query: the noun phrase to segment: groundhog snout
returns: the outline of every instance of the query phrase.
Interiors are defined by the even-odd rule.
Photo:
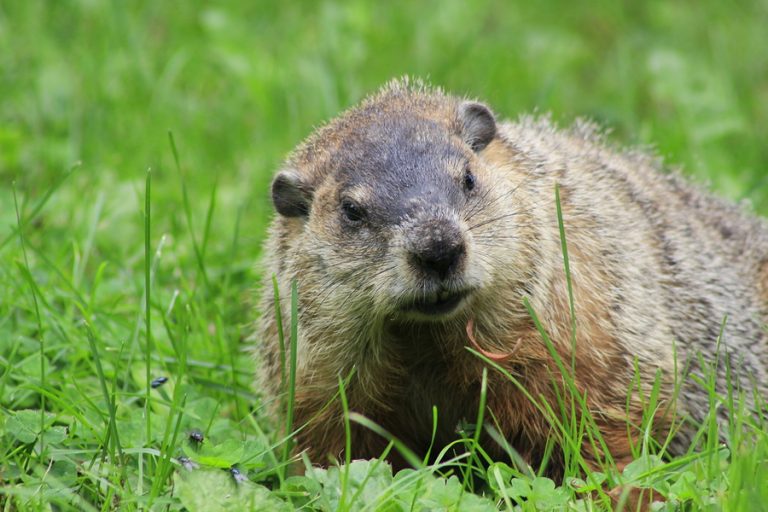
[[[443,220],[431,220],[420,225],[410,234],[409,261],[413,269],[425,277],[442,281],[448,279],[461,270],[466,256],[466,245],[462,234],[458,226],[451,222]]]

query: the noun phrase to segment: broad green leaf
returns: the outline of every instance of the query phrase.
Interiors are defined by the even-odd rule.
[[[195,511],[215,512],[224,511],[291,511],[292,507],[278,498],[266,488],[246,480],[236,484],[230,474],[226,471],[211,469],[201,469],[192,471],[177,471],[174,475],[174,482],[177,496],[188,510]]]
[[[6,423],[6,430],[18,440],[23,443],[31,443],[35,441],[40,432],[41,422],[40,412],[33,410],[23,410],[17,412],[9,418]]]
[[[241,460],[243,453],[243,443],[235,439],[227,439],[223,443],[215,445],[208,443],[204,443],[198,451],[187,445],[183,448],[189,458],[194,458],[199,464],[221,468],[229,468],[237,463]]]

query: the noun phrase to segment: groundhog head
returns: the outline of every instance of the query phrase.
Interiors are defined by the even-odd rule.
[[[485,152],[498,137],[496,121],[490,109],[483,104],[395,84],[321,128],[294,152],[272,183],[272,197],[292,258],[279,264],[287,275],[298,280],[300,288],[309,286],[312,310],[352,311],[361,318],[380,317],[424,321],[444,321],[468,307],[500,267],[506,252],[498,243],[509,221],[502,208],[504,191]]]

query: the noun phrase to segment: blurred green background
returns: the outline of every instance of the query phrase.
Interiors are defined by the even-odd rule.
[[[172,219],[180,196],[166,132],[175,134],[194,204],[203,205],[214,181],[219,185],[218,209],[231,215],[230,206],[247,203],[244,224],[257,243],[270,211],[266,191],[269,177],[283,156],[311,129],[393,77],[411,73],[453,91],[487,100],[504,118],[535,110],[552,112],[562,123],[585,115],[611,128],[618,144],[651,144],[659,153],[731,199],[749,198],[765,214],[768,201],[768,1],[528,2],[478,1],[378,2],[268,2],[264,1],[192,2],[65,0],[11,0],[0,3],[0,196],[3,226],[12,223],[9,186],[14,179],[23,198],[39,197],[75,161],[82,164],[63,188],[53,222],[77,231],[79,222],[68,194],[90,202],[103,192],[113,211],[137,211],[135,188],[149,167],[156,172],[157,215]]]
[[[189,411],[206,410],[211,442],[263,439],[260,424],[266,412],[253,389],[254,358],[245,349],[256,315],[251,297],[260,277],[256,261],[272,210],[267,189],[272,174],[288,151],[317,126],[393,77],[413,74],[453,92],[486,100],[503,119],[534,111],[549,112],[563,125],[582,115],[611,128],[615,144],[648,146],[703,184],[734,200],[747,200],[764,215],[768,209],[768,1],[678,1],[512,2],[492,0],[458,1],[316,1],[0,0],[0,479],[10,483],[0,493],[37,494],[49,472],[48,453],[35,457],[28,438],[11,430],[9,421],[45,409],[71,430],[49,443],[61,487],[89,488],[92,503],[110,503],[109,494],[77,466],[99,450],[106,406],[99,394],[103,385],[94,362],[99,360],[117,393],[117,424],[127,448],[159,447],[159,438],[143,439],[141,398],[146,392],[146,361],[155,375],[171,378],[156,394],[182,383]],[[148,240],[153,262],[151,292],[152,344],[146,342],[143,295],[150,271],[145,271],[145,178],[151,170],[151,224]],[[156,475],[136,460],[111,472],[116,483],[127,466],[133,480],[154,482]],[[167,133],[175,139],[182,169],[177,171]],[[152,418],[164,423],[168,415],[158,399]],[[21,213],[25,246],[19,238],[14,194]],[[179,359],[190,357],[188,373],[180,375]],[[85,327],[97,337],[90,347]],[[263,462],[250,458],[251,470]]]

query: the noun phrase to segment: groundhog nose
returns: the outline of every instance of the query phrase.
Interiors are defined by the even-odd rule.
[[[462,239],[448,239],[440,237],[426,241],[419,249],[411,253],[412,264],[421,271],[431,277],[443,280],[449,277],[457,270],[461,263],[465,253],[465,245]]]

